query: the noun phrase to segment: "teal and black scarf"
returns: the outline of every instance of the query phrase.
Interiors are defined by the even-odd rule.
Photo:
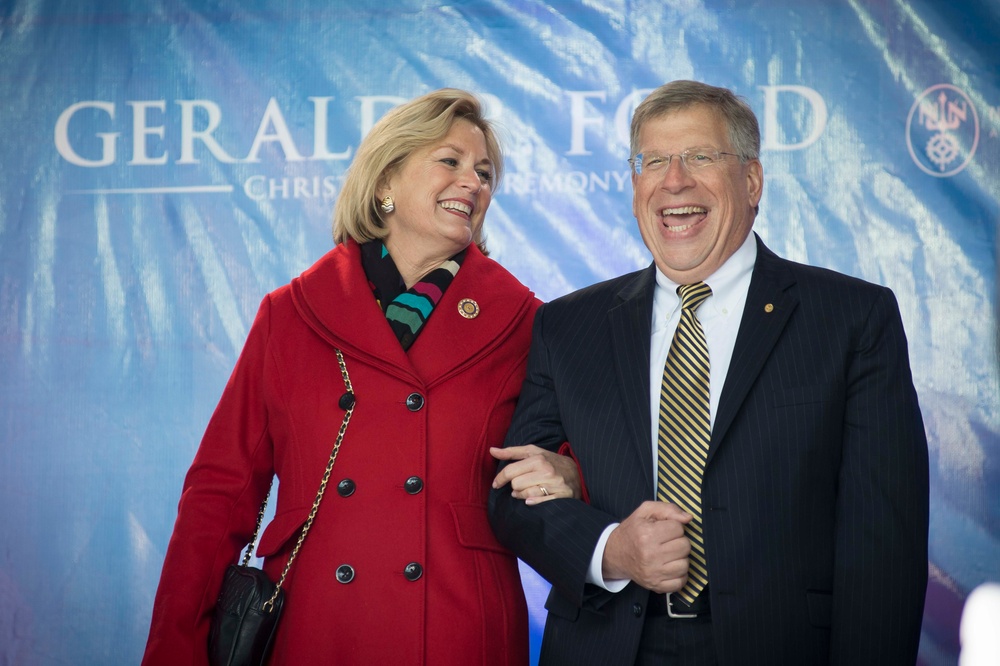
[[[405,284],[392,258],[381,241],[376,240],[360,245],[362,265],[370,287],[390,326],[405,351],[409,349],[460,268],[467,251],[463,250],[423,277],[409,289],[405,289]]]

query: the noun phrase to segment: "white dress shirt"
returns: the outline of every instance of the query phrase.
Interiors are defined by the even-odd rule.
[[[709,352],[710,366],[710,422],[713,428],[721,394],[729,367],[747,296],[757,252],[755,236],[751,233],[737,251],[714,273],[705,280],[713,292],[699,307],[696,314],[704,331]],[[655,481],[657,477],[659,404],[663,370],[674,332],[680,319],[681,303],[677,290],[678,285],[656,268],[656,284],[654,289],[650,351],[650,393],[652,473],[655,500]],[[628,584],[628,580],[604,580],[602,572],[603,555],[609,535],[620,523],[613,523],[604,530],[596,546],[586,581],[613,592],[619,592]]]

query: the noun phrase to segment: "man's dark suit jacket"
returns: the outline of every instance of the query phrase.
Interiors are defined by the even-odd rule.
[[[738,335],[714,424],[702,495],[713,631],[720,665],[915,664],[927,578],[928,466],[926,438],[910,371],[903,325],[891,290],[826,270],[777,258],[757,237],[758,254]],[[506,445],[533,443],[555,450],[566,440],[579,460],[590,502],[562,499],[531,507],[511,497],[509,486],[491,493],[490,520],[499,539],[552,584],[540,664],[628,664],[634,661],[650,593],[633,582],[616,595],[584,581],[600,532],[654,496],[649,382],[651,315],[656,270],[652,267],[589,287],[542,306],[536,314],[527,374]]]

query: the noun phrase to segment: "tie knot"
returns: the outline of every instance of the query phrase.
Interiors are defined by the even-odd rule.
[[[692,284],[682,285],[677,288],[677,292],[681,299],[681,304],[683,309],[696,310],[712,293],[711,288],[703,282],[698,282]]]

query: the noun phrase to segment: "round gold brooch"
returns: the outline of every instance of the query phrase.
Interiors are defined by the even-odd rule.
[[[472,319],[478,316],[480,310],[478,304],[473,299],[466,298],[459,301],[458,308],[459,314],[465,318]]]

